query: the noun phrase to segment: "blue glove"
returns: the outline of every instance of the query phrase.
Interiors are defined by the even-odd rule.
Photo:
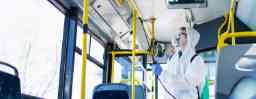
[[[162,71],[162,66],[161,68],[160,64],[153,64],[152,66],[152,70],[155,75],[158,76],[160,75]]]

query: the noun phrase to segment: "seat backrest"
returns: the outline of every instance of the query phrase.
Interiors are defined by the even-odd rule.
[[[255,51],[256,49],[256,45],[254,44],[242,44],[234,46],[229,46],[225,47],[220,50],[217,62],[217,68],[216,87],[216,99],[228,99],[230,94],[233,87],[238,81],[244,77],[251,76],[256,76],[256,63],[255,58],[256,60],[256,55]]]
[[[4,72],[0,71],[0,99],[20,99],[21,95],[20,86],[20,81],[18,77],[14,76]]]
[[[130,85],[122,84],[102,84],[95,87],[93,97],[93,99],[130,99],[131,95],[131,87]],[[136,85],[135,88],[136,93],[135,94],[135,99],[146,99],[144,91],[144,88],[140,85]]]
[[[129,99],[128,85],[122,84],[100,84],[102,85],[97,85],[99,86],[95,87],[93,97],[93,99]]]
[[[12,68],[13,69],[14,69],[15,74],[13,75],[9,73],[5,72],[1,70],[0,71],[0,99],[21,99],[21,93],[20,84],[20,80],[17,73],[17,69],[10,65],[6,63],[2,62],[0,62],[1,67],[0,68],[3,66]]]

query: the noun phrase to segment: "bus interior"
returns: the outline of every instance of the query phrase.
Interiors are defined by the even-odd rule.
[[[256,0],[3,0],[0,4],[0,43],[0,99],[170,99],[161,94],[167,90],[159,81],[157,76],[153,73],[153,65],[158,63],[164,68],[168,68],[166,53],[167,45],[171,43],[178,43],[176,39],[180,28],[184,26],[200,34],[200,38],[195,48],[197,54],[202,57],[207,68],[207,97],[198,97],[198,99],[256,99]]]

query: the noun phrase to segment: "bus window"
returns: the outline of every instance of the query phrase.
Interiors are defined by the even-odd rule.
[[[90,51],[90,56],[91,56],[96,59],[100,62],[103,63],[104,62],[103,58],[104,52],[104,48],[97,40],[92,37],[91,40],[91,45],[90,49],[91,53]]]
[[[86,67],[87,71],[86,76],[86,99],[91,99],[92,97],[94,87],[102,83],[103,75],[103,70],[97,65],[88,59],[87,58],[87,63]],[[72,95],[72,99],[79,99],[80,97],[81,83],[81,79],[82,61],[82,56],[77,53],[75,55],[75,62],[73,76],[73,82]],[[98,61],[102,63],[103,63],[103,61],[104,47],[93,38],[92,38],[90,34],[88,32],[87,37],[87,54],[91,56]],[[77,29],[77,35],[76,46],[81,49],[82,49],[82,37],[83,33],[82,28],[78,26]]]
[[[25,94],[38,97],[50,99],[56,99],[58,95],[59,73],[61,56],[61,52],[63,33],[64,19],[64,15],[50,3],[46,0],[8,0],[0,4],[0,12],[2,12],[0,20],[0,47],[0,60],[9,63],[13,65],[18,69],[21,82],[21,88],[22,94]]]
[[[87,53],[98,61],[102,63],[103,64],[104,47],[96,40],[88,33],[87,36]],[[80,48],[81,50],[83,46],[82,45],[82,38],[83,32],[81,27],[78,27],[77,30],[77,35],[76,46]]]
[[[86,78],[86,99],[92,99],[93,89],[98,85],[102,83],[103,75],[103,69],[98,66],[92,62],[88,60],[87,59]],[[82,65],[81,67],[82,60],[82,56],[76,53],[75,56],[75,64],[73,76],[73,84],[72,95],[72,99],[78,99],[80,98],[81,82],[81,71]]]
[[[130,73],[132,64],[131,63],[129,58],[127,57],[116,57],[114,64],[114,75],[111,77],[114,77],[114,83],[125,83],[130,84]],[[142,68],[139,67],[142,67],[142,63],[141,62],[137,62],[136,65],[136,70],[135,74],[136,82],[141,84],[143,80],[143,72]],[[142,58],[140,57],[136,56],[138,57],[136,58]]]
[[[208,77],[209,91],[210,99],[215,99],[215,88],[216,82],[215,84],[216,80],[217,67],[216,58],[216,50],[212,50],[210,51],[205,52],[201,53],[200,52],[200,56],[204,59],[205,63],[205,64],[208,68]]]

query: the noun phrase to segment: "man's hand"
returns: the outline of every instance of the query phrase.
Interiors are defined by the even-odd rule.
[[[158,76],[160,75],[162,71],[162,66],[161,68],[160,64],[153,64],[152,66],[152,70],[155,75]]]

